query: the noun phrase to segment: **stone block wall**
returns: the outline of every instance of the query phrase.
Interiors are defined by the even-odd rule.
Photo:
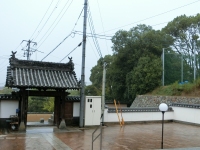
[[[190,97],[174,96],[160,96],[144,95],[138,95],[135,99],[130,107],[132,108],[149,107],[159,107],[160,103],[165,103],[169,105],[170,104],[174,103],[191,104],[200,104],[200,97]]]

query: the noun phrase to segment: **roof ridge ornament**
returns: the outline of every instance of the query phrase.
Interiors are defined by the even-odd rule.
[[[74,64],[72,60],[72,57],[68,57],[69,61],[67,64],[69,64],[71,67],[70,68],[72,72],[74,69]]]
[[[10,55],[12,59],[15,59],[15,55],[17,52],[18,51],[13,52],[13,50],[11,55]]]

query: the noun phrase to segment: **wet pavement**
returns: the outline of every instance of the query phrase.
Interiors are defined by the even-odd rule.
[[[23,133],[13,132],[5,134],[0,134],[0,150],[59,150],[91,150],[92,138],[92,133],[95,129],[95,127],[87,127],[83,129],[76,127],[68,127],[67,130],[60,130],[55,127],[49,126],[44,127],[27,127],[27,131]],[[129,150],[160,149],[161,145],[161,130],[162,128],[161,123],[150,123],[140,124],[127,124],[122,128],[117,124],[107,124],[107,126],[103,127],[102,144],[102,150]],[[198,126],[189,125],[177,123],[165,123],[164,128],[164,149],[174,149],[183,148],[179,150],[200,150],[200,127]],[[94,143],[94,150],[99,150],[100,144],[100,139],[98,138]],[[98,131],[96,135],[100,132]]]

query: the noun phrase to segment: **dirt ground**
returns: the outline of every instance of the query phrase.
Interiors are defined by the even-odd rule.
[[[40,121],[41,117],[42,118],[46,121],[51,117],[51,114],[27,114],[27,121],[30,122],[35,122]]]

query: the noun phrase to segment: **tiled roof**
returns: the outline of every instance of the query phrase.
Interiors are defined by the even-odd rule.
[[[67,96],[66,99],[66,101],[75,101],[80,102],[80,96]]]
[[[0,94],[0,100],[18,100],[20,98],[18,96],[14,96],[11,94]]]
[[[16,59],[13,55],[10,59],[10,65],[7,69],[7,73],[6,86],[11,87],[16,87],[21,88],[19,87],[34,88],[39,88],[54,89],[58,88],[67,89],[79,89],[79,84],[77,80],[76,75],[74,71],[74,65],[71,59],[68,63],[64,64],[65,63],[40,62],[42,61],[21,60]]]
[[[0,94],[0,100],[19,100],[19,97],[15,95],[11,94]],[[73,101],[77,102],[80,102],[80,96],[66,96],[66,101],[75,102]]]

